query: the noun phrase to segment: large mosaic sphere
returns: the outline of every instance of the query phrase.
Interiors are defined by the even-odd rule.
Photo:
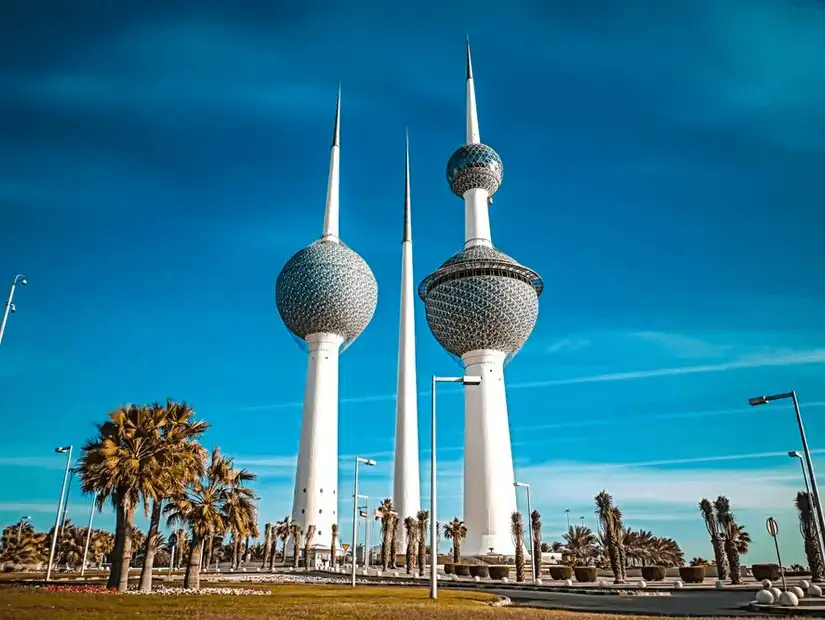
[[[458,197],[463,197],[464,193],[471,189],[485,188],[490,196],[496,193],[502,181],[503,175],[503,163],[497,152],[485,144],[465,144],[455,151],[448,161],[446,175],[451,189]]]
[[[419,285],[418,292],[425,304],[427,321],[437,341],[452,355],[459,357],[470,351],[485,349],[505,352],[510,358],[523,346],[534,328],[538,314],[538,297],[543,290],[543,283],[539,275],[499,250],[480,245],[462,250],[454,255]]]
[[[338,241],[319,240],[300,250],[288,260],[276,281],[276,303],[278,311],[287,328],[298,338],[304,340],[309,334],[326,333],[338,334],[348,343],[357,338],[372,319],[377,303],[377,282],[367,263],[354,251]]]

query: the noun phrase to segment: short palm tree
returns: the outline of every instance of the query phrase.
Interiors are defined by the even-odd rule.
[[[751,540],[749,534],[737,523],[733,514],[730,509],[730,500],[724,495],[719,497],[713,502],[720,531],[724,538],[724,548],[730,570],[730,576],[732,584],[737,585],[741,582],[740,559],[741,554],[747,553]]]
[[[720,529],[719,523],[714,512],[714,507],[710,500],[703,498],[699,503],[700,512],[711,540],[712,547],[716,564],[718,579],[723,580],[727,580],[728,568],[728,564],[724,546],[724,539]]]
[[[382,570],[387,571],[390,565],[390,547],[393,525],[394,512],[392,499],[386,497],[377,509],[377,515],[381,523],[381,556]]]
[[[287,516],[282,520],[275,523],[277,537],[282,541],[282,560],[285,565],[286,559],[287,544],[292,534],[292,527],[291,529],[292,522],[291,517]]]
[[[445,538],[452,541],[453,551],[453,559],[454,563],[459,563],[461,556],[461,542],[467,535],[467,528],[463,520],[460,520],[457,516],[454,519],[443,526],[443,533]]]
[[[825,576],[825,568],[823,564],[823,555],[819,540],[810,494],[805,491],[799,491],[795,499],[795,504],[798,516],[800,533],[803,537],[805,553],[811,573],[813,582],[821,582]]]
[[[390,567],[394,569],[397,568],[397,555],[399,532],[399,519],[397,513],[393,513],[391,520],[390,543],[389,547]]]
[[[338,541],[339,527],[337,523],[333,523],[331,527],[331,533],[330,556],[330,565],[333,569],[337,564],[337,555]]]
[[[310,560],[312,552],[312,545],[316,529],[316,525],[308,525],[304,545],[304,554],[305,570],[308,571],[311,569],[311,562]]]
[[[289,530],[290,534],[289,534],[293,541],[293,550],[292,565],[293,569],[297,569],[299,566],[299,560],[302,537],[302,528],[298,523],[294,521],[290,523]]]
[[[530,515],[531,523],[532,545],[532,556],[534,559],[534,564],[540,572],[541,562],[541,532],[542,526],[541,515],[538,510],[533,510]],[[537,579],[540,575],[535,575],[533,579]]]
[[[409,516],[404,519],[404,525],[406,536],[405,565],[405,570],[406,574],[411,574],[416,556],[417,526],[417,521],[411,516]]]
[[[573,557],[574,565],[584,566],[592,564],[597,553],[597,538],[589,527],[581,525],[570,526],[570,527],[563,537],[566,549]]]
[[[427,542],[427,525],[429,517],[429,512],[425,510],[419,510],[416,516],[416,520],[418,525],[417,541],[418,561],[419,575],[423,577],[425,570]],[[433,550],[433,558],[437,560],[437,549]]]
[[[272,542],[272,524],[268,522],[265,525],[265,531],[264,540],[262,569],[266,569],[269,565],[270,561]]]
[[[601,529],[611,569],[614,574],[614,583],[625,583],[624,550],[622,542],[622,514],[618,507],[614,505],[612,496],[604,490],[595,495],[596,513]]]
[[[511,532],[515,547],[515,555],[516,577],[517,582],[523,582],[525,578],[524,536],[524,528],[523,517],[520,512],[516,511],[511,514]]]

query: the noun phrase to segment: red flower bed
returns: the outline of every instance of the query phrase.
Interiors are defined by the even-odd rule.
[[[108,589],[102,586],[90,585],[47,585],[43,589],[50,592],[73,593],[106,594],[118,593],[116,588]]]

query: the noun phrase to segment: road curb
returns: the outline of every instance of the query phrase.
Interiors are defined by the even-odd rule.
[[[825,617],[825,609],[810,609],[803,606],[793,607],[789,607],[773,605],[768,605],[751,602],[741,608],[758,613],[774,615],[791,616]]]

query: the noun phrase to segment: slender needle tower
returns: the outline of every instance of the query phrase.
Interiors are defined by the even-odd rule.
[[[413,280],[410,187],[409,142],[407,136],[405,162],[405,188],[401,283],[397,396],[393,503],[401,522],[408,516],[414,517],[420,508],[419,452],[418,429],[414,310],[415,289]],[[406,541],[402,539],[401,550],[405,550]]]
[[[377,304],[377,283],[368,265],[359,255],[341,242],[339,235],[340,117],[341,96],[339,88],[331,150],[323,234],[320,239],[300,250],[288,260],[276,281],[276,303],[279,314],[289,330],[308,352],[308,362],[292,517],[306,533],[309,526],[315,525],[316,541],[326,541],[331,535],[331,525],[338,522],[338,398],[339,354],[359,336],[371,320]]]
[[[467,375],[482,376],[481,385],[465,389],[464,519],[469,533],[464,547],[467,555],[487,554],[492,547],[495,553],[512,554],[515,550],[510,531],[511,514],[516,510],[514,475],[503,367],[524,344],[534,328],[538,314],[538,298],[544,287],[538,274],[493,247],[488,207],[502,180],[503,168],[499,155],[480,140],[472,64],[468,40],[466,62],[466,143],[453,153],[447,165],[447,180],[453,193],[465,201],[465,246],[423,280],[418,292],[425,304],[427,321],[436,339],[448,352],[461,360]]]

